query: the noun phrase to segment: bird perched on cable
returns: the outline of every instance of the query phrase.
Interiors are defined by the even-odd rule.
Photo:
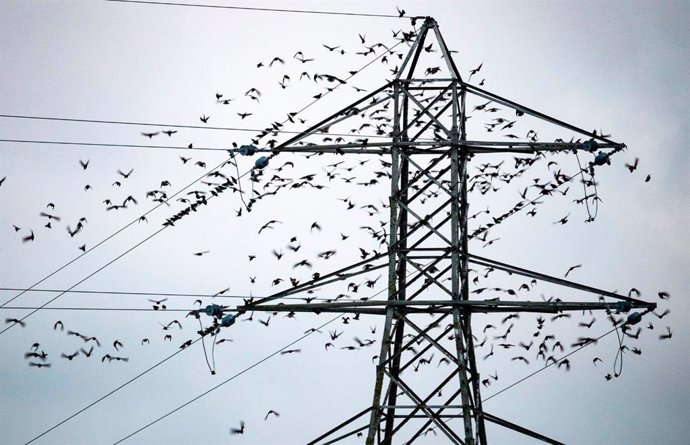
[[[162,304],[163,302],[167,301],[167,298],[165,298],[161,300],[156,300],[148,299],[149,302],[153,303],[153,309],[155,310],[162,309],[166,309],[166,305]]]

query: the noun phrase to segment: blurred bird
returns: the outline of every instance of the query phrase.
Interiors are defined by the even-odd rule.
[[[264,419],[265,420],[267,420],[270,415],[274,415],[275,417],[279,417],[280,415],[279,413],[273,410],[269,410],[266,415]]]
[[[230,433],[231,435],[236,434],[244,434],[245,429],[245,425],[244,421],[241,421],[240,424],[240,428],[232,428],[230,429]]]
[[[580,264],[573,266],[569,268],[565,274],[565,277],[567,277],[570,272],[577,268],[582,267],[582,265]]]
[[[6,318],[5,320],[6,324],[10,324],[11,323],[20,325],[23,329],[26,325],[26,323],[18,319],[14,318]]]

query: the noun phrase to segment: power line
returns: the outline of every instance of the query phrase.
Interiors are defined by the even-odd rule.
[[[160,313],[171,312],[189,312],[189,309],[164,309],[142,308],[117,308],[95,307],[47,307],[25,306],[6,306],[0,308],[0,310],[27,310],[60,311],[119,311],[142,312],[156,312]]]
[[[7,139],[0,139],[0,142],[13,143],[36,144],[64,145],[75,146],[100,147],[123,148],[165,149],[169,150],[202,151],[227,151],[232,149],[216,147],[195,147],[191,148],[187,146],[167,146],[151,145],[129,144],[99,143],[85,142],[63,141],[31,140]]]
[[[0,287],[0,291],[15,291],[34,292],[57,293],[93,294],[120,295],[149,296],[178,297],[212,298],[230,298],[237,299],[250,298],[250,295],[229,295],[213,294],[191,293],[152,292],[113,291],[95,290],[76,290],[54,289],[19,288],[4,287]]]
[[[212,388],[172,411],[143,427],[126,437],[115,443],[119,443],[145,429],[187,405],[191,403],[237,377],[245,373],[274,356],[312,334],[318,330],[338,319],[342,315],[338,315],[315,329],[308,332],[302,336],[250,366],[241,371]],[[25,443],[27,445],[35,441],[74,418],[135,381],[183,351],[191,348],[189,347],[178,350],[167,357],[104,395],[88,405],[69,416]],[[190,346],[202,340],[201,336],[193,341]]]
[[[54,271],[32,285],[30,289],[44,281],[79,259],[129,227],[142,217],[152,212],[163,205],[183,191],[207,176],[208,172],[206,173],[179,190],[169,198],[163,201],[139,217],[133,220],[122,228],[115,232],[84,252],[80,255]],[[170,226],[165,224],[164,226],[146,238],[124,252],[66,290],[62,292],[25,316],[20,320],[22,321],[34,314],[63,295],[88,279],[136,248],[152,238]],[[22,291],[11,299],[1,304],[0,308],[5,306],[26,292]],[[210,170],[212,172],[218,169],[226,163],[227,159]],[[0,331],[0,335],[16,325],[15,323]]]
[[[70,290],[87,280],[135,249],[149,240],[159,233],[166,229],[168,226],[163,226],[158,230],[122,253],[100,267],[70,287],[68,290]],[[21,318],[20,321],[23,321],[60,297],[66,292],[62,292],[57,295],[42,305],[34,309],[28,314]],[[0,308],[4,307],[11,301],[18,297],[21,293],[0,306]],[[0,331],[0,334],[4,333],[17,323],[15,323],[5,328],[4,330]]]
[[[115,443],[119,443],[145,429],[177,411],[190,404],[237,377],[245,373],[274,356],[336,320],[345,314],[339,314],[316,328],[310,330],[300,337],[257,362],[227,379],[214,387],[164,415],[127,436]],[[25,444],[26,445],[36,440],[70,420],[103,400],[136,380],[160,365],[189,347],[179,350],[164,359],[131,379],[85,407],[81,409],[42,433],[35,437]],[[388,289],[383,288],[373,295],[375,296]],[[203,339],[201,335],[200,337],[193,341],[192,345]],[[412,274],[411,271],[408,276]]]
[[[116,148],[136,148],[151,149],[172,150],[195,151],[221,151],[230,153],[234,152],[234,148],[210,147],[196,147],[191,148],[187,146],[172,146],[152,145],[130,144],[100,143],[87,142],[65,141],[37,140],[11,139],[0,139],[0,142],[12,143],[35,144],[57,145],[78,146]],[[374,138],[386,138],[386,136],[378,135],[361,135],[360,133],[359,137]],[[351,136],[353,135],[329,133],[329,136]],[[276,131],[286,133],[299,134],[302,132],[290,131]],[[267,152],[272,151],[269,149],[257,149],[257,152]]]
[[[99,120],[93,119],[71,118],[44,116],[24,115],[0,114],[0,117],[5,118],[40,120],[88,123],[104,124],[123,125],[150,126],[160,127],[173,128],[201,129],[210,130],[259,132],[263,130],[259,129],[255,129],[234,127],[221,127],[179,124],[152,123],[129,121]]]
[[[239,372],[213,387],[174,409],[152,421],[114,443],[113,445],[119,444],[167,417],[183,408],[208,394],[245,373],[249,371],[283,351],[316,332],[320,329],[340,318],[344,314],[340,314],[314,329],[310,330],[302,336],[277,350]]]
[[[412,18],[404,15],[384,14],[362,13],[312,10],[292,9],[266,8],[218,5],[183,3],[158,1],[132,0],[105,0],[110,2],[140,4],[164,6],[181,6],[203,8],[217,9],[240,10],[260,12],[276,12],[291,13],[314,14],[327,15],[384,18]]]
[[[135,435],[183,408],[213,391],[264,362],[302,340],[317,331],[338,319],[345,314],[341,313],[323,324],[306,332],[302,336],[272,353],[222,382],[215,386],[165,414],[161,416],[130,434],[114,443],[113,445],[116,445]],[[377,296],[387,290],[387,287],[383,287],[380,291],[376,292],[373,296]],[[414,272],[408,272],[407,277],[411,276]]]
[[[107,295],[147,296],[158,297],[181,297],[200,298],[239,299],[246,300],[253,297],[250,295],[224,295],[219,293],[213,294],[189,293],[152,292],[113,291],[93,290],[47,289],[25,288],[0,287],[0,291],[15,291],[28,292],[51,293],[62,293]],[[284,300],[305,300],[305,298],[295,297],[280,297]],[[327,301],[331,299],[315,297],[309,299],[316,301]],[[0,306],[1,310],[5,306]]]
[[[532,377],[548,368],[553,365],[563,361],[568,357],[591,344],[595,343],[602,338],[617,330],[620,327],[616,326],[611,330],[605,333],[598,337],[594,340],[586,343],[575,349],[569,353],[557,360],[552,361],[543,367],[506,387],[501,390],[482,400],[483,403],[494,397],[502,393],[524,381]]]
[[[117,231],[84,252],[80,255],[59,268],[32,285],[30,289],[44,281],[76,261],[102,244],[126,229],[137,221],[142,217],[152,212],[189,187],[206,177],[211,172],[207,172],[179,190],[169,198],[163,201],[139,217],[133,220],[122,228]],[[71,287],[67,291],[71,290],[75,287],[102,270],[137,247],[150,239],[170,226],[164,225],[163,227],[145,239],[126,251]],[[328,91],[320,97],[312,101],[295,113],[296,115],[307,109],[320,100],[339,87],[342,84],[338,84],[333,89]],[[66,292],[62,292],[44,304],[23,317],[20,321],[23,321],[61,296]],[[348,80],[368,67],[386,53],[382,53],[347,78]],[[0,308],[5,306],[26,292],[27,291],[23,291],[4,303],[0,304]],[[228,162],[227,158],[210,170],[212,172],[220,168]],[[15,326],[17,322],[0,331],[0,335]],[[241,175],[238,174],[238,181],[252,170],[250,170]],[[391,48],[392,49],[403,43],[401,41]],[[8,115],[0,115],[2,117]]]
[[[151,123],[128,121],[119,121],[56,117],[48,116],[18,115],[0,114],[0,118],[56,121],[84,123],[141,126],[195,129],[227,131],[250,132],[261,132],[266,130],[264,129],[233,127],[217,127],[177,124]],[[0,139],[3,142],[23,142],[64,144],[87,145],[99,145],[110,146],[111,144],[86,143],[78,142],[42,141],[12,139]],[[157,148],[172,148],[176,149],[180,148],[189,149],[189,147],[159,146],[149,146],[134,144],[112,144],[112,146]],[[270,133],[301,134],[303,131],[289,130],[278,130],[271,128]],[[378,138],[384,138],[388,139],[389,135],[377,135],[358,134],[357,137]],[[352,137],[352,134],[344,133],[330,133],[329,131],[328,136],[335,136]],[[200,148],[194,147],[193,150],[228,150],[225,148]]]
[[[189,347],[178,350],[159,362],[139,374],[116,388],[80,410],[71,415],[37,436],[28,441],[25,445],[27,445],[35,441],[51,431],[57,428],[68,421],[105,399],[136,380],[162,364],[183,351],[190,348]],[[194,340],[190,346],[202,339],[201,335],[200,337]]]

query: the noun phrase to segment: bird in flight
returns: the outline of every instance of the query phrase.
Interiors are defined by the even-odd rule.
[[[49,363],[37,363],[31,362],[30,361],[29,366],[41,368],[44,367],[51,367],[51,364]]]
[[[130,169],[130,171],[126,173],[125,173],[118,169],[117,172],[122,176],[126,179],[133,173],[133,169]]]
[[[279,413],[273,410],[269,410],[266,415],[264,419],[265,420],[267,420],[270,415],[274,415],[275,417],[279,417],[280,415]]]
[[[661,334],[659,337],[660,340],[669,339],[673,338],[672,337],[672,332],[670,328],[671,327],[667,327],[667,333],[665,334]]]
[[[285,61],[279,57],[274,57],[269,64],[269,67],[272,67],[274,63],[279,62],[277,63],[284,64],[285,64]]]
[[[271,220],[263,225],[259,230],[258,232],[259,234],[265,229],[274,228],[271,226],[275,223],[282,223],[281,221],[275,220]]]
[[[569,273],[573,271],[573,270],[577,268],[582,267],[581,263],[570,267],[565,274],[565,277],[567,277]]]
[[[638,168],[639,158],[635,158],[633,164],[631,164],[625,163],[625,166],[630,172],[631,173]]]
[[[481,63],[477,68],[470,70],[470,75],[468,79],[468,83],[470,81],[472,76],[480,71],[483,65],[483,63]]]
[[[244,421],[241,421],[240,424],[240,428],[232,428],[230,429],[230,433],[231,435],[238,434],[244,434],[245,429],[245,425]]]
[[[5,321],[8,325],[9,324],[11,323],[20,325],[22,328],[26,326],[26,323],[18,319],[14,318],[6,318]]]

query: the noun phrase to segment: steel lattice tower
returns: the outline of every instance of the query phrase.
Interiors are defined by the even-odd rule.
[[[371,405],[310,443],[315,444],[334,443],[353,436],[366,437],[366,444],[412,443],[431,427],[453,444],[487,444],[485,422],[491,422],[548,443],[559,442],[485,412],[483,408],[471,324],[473,313],[511,312],[558,313],[565,311],[597,310],[627,312],[634,308],[653,311],[655,304],[565,280],[472,254],[468,251],[468,165],[471,158],[485,154],[508,153],[532,154],[542,151],[563,151],[582,150],[583,144],[576,142],[513,142],[469,140],[466,130],[466,98],[474,95],[590,138],[590,143],[603,150],[596,156],[599,162],[605,162],[611,153],[622,149],[624,145],[568,124],[479,88],[463,81],[434,19],[427,16],[394,80],[273,149],[273,153],[289,152],[389,155],[391,160],[390,220],[386,251],[292,288],[238,307],[240,313],[251,311],[307,312],[314,313],[329,312],[382,315],[385,319]],[[593,302],[474,300],[469,299],[468,264],[479,265],[576,289],[616,300],[612,302]],[[385,101],[393,105],[393,129],[391,142],[368,142],[327,145],[299,143],[307,137]],[[376,300],[301,304],[270,304],[275,300],[375,270],[388,268],[387,299]],[[436,39],[450,76],[446,78],[416,77],[417,64],[426,42]],[[450,363],[445,378],[432,384],[404,371],[420,365],[426,351],[435,351]],[[436,185],[443,196],[430,212],[424,207],[423,192]],[[419,90],[436,95],[425,105],[415,97]],[[437,137],[432,140],[420,136],[432,126]],[[640,314],[632,313],[627,323],[635,323]],[[444,393],[441,402],[430,400]],[[430,120],[421,126],[420,117]]]

